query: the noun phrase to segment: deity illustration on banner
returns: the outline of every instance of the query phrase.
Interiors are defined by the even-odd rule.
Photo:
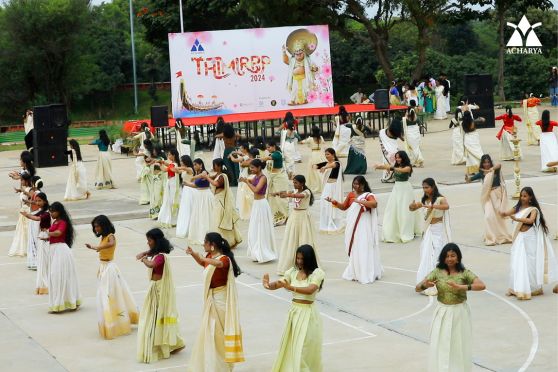
[[[290,99],[288,105],[302,105],[308,103],[308,94],[316,89],[315,82],[315,74],[319,69],[312,61],[310,56],[316,50],[318,40],[315,34],[305,29],[299,29],[290,33],[286,41],[286,45],[282,46],[283,54],[283,62],[288,65],[287,89],[289,93]]]

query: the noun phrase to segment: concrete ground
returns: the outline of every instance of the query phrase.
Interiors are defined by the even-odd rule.
[[[139,186],[134,179],[134,158],[113,154],[113,167],[118,190],[93,191],[91,200],[65,203],[77,225],[77,238],[73,249],[84,305],[78,312],[52,315],[47,313],[48,298],[33,294],[36,273],[26,270],[25,259],[6,257],[17,216],[17,199],[11,188],[17,185],[6,177],[0,188],[0,238],[3,243],[0,258],[3,279],[0,283],[0,371],[172,371],[185,370],[198,329],[202,310],[202,270],[184,251],[188,241],[176,238],[173,230],[165,230],[175,247],[171,256],[183,337],[187,348],[167,360],[147,365],[136,362],[136,332],[110,341],[100,339],[95,305],[97,256],[83,244],[96,241],[88,222],[97,214],[108,214],[116,223],[118,247],[115,259],[141,307],[148,285],[145,267],[134,259],[135,253],[146,249],[145,231],[157,225],[145,217],[148,209],[137,204]],[[422,145],[426,167],[415,170],[411,179],[419,198],[421,180],[431,176],[439,182],[441,191],[449,200],[454,241],[462,248],[465,264],[487,284],[487,291],[469,293],[473,324],[474,371],[558,371],[558,295],[553,295],[549,284],[544,287],[545,294],[530,301],[520,301],[503,295],[507,288],[510,245],[485,247],[482,240],[483,222],[482,211],[479,201],[480,183],[464,184],[464,166],[451,166],[451,133],[448,129],[448,121],[431,121]],[[420,238],[406,244],[381,244],[381,254],[385,272],[381,280],[367,286],[341,280],[341,274],[347,262],[342,235],[318,235],[318,250],[327,277],[317,302],[324,323],[323,356],[324,371],[425,371],[427,367],[429,328],[436,299],[414,294],[414,286],[419,257]],[[276,263],[257,264],[246,258],[246,247],[244,243],[234,252],[244,273],[237,278],[246,362],[237,365],[236,371],[270,371],[275,358],[291,298],[285,290],[265,291],[261,285],[261,276],[268,271],[274,278]],[[558,224],[558,176],[540,173],[540,152],[537,146],[527,146],[524,140],[522,144],[524,158],[521,162],[521,186],[532,186],[542,206],[552,236],[556,235]],[[380,173],[372,170],[372,165],[380,160],[378,139],[367,139],[368,169],[366,176],[379,201],[380,223],[391,186],[379,183]],[[62,200],[68,171],[66,167],[38,169],[46,185],[44,189],[51,201]],[[480,129],[483,150],[498,159],[499,145],[495,137],[497,129]],[[82,146],[90,186],[92,185],[97,151],[93,146]],[[1,152],[0,171],[5,175],[18,165],[18,152]],[[513,194],[513,162],[504,162],[503,167],[509,194]],[[282,243],[285,227],[277,227],[277,241]],[[317,222],[320,207],[317,202],[311,209]],[[345,192],[349,191],[352,177],[345,177]],[[240,223],[241,232],[246,236],[248,221]],[[519,137],[526,140],[525,126],[520,126]],[[305,160],[308,155],[307,149],[299,146]],[[305,172],[307,166],[298,163],[298,171]],[[211,153],[199,153],[205,159],[210,160]]]

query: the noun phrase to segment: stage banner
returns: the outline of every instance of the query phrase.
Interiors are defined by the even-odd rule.
[[[169,43],[172,97],[172,109],[174,118],[220,115],[238,113],[284,110],[291,108],[333,107],[332,73],[329,42],[329,31],[327,25],[287,27],[232,30],[169,34]]]

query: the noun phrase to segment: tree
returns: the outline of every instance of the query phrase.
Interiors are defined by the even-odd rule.
[[[530,7],[542,9],[548,9],[552,7],[552,2],[549,0],[494,0],[493,4],[495,9],[495,14],[498,24],[499,43],[498,62],[498,68],[497,89],[499,98],[505,101],[504,82],[504,67],[505,45],[505,38],[504,31],[506,24],[506,16],[512,7],[525,11]]]

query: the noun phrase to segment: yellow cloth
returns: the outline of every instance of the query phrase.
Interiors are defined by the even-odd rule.
[[[138,342],[137,359],[141,362],[148,363],[165,358],[169,358],[171,352],[184,347],[184,342],[179,333],[179,322],[174,285],[168,255],[164,255],[165,261],[162,278],[157,281],[151,280],[149,289],[145,298],[143,306],[140,315],[138,330]],[[152,268],[148,272],[150,279],[152,274]]]
[[[212,230],[218,232],[228,242],[230,247],[233,248],[242,242],[242,237],[238,229],[236,224],[239,219],[238,213],[236,210],[233,195],[230,189],[228,177],[223,174],[219,175],[223,180],[223,190],[219,193],[215,194],[213,219],[212,226]],[[216,187],[212,186],[214,193]]]
[[[242,333],[239,318],[236,284],[232,265],[230,263],[226,286],[215,288],[210,288],[211,279],[215,270],[215,266],[209,264],[204,271],[204,308],[200,330],[192,351],[188,369],[193,372],[210,372],[231,371],[233,363],[244,362],[242,339]]]
[[[109,248],[100,250],[99,253],[99,259],[102,261],[112,261],[114,258],[114,254],[116,247],[116,240],[114,244],[111,248]],[[101,241],[101,245],[108,244],[109,238],[114,234],[110,234],[105,237],[103,237]]]
[[[278,173],[271,173],[266,174],[268,180],[267,197],[274,221],[274,225],[279,225],[286,222],[288,215],[288,203],[286,199],[283,199],[278,196],[271,196],[272,193],[284,192],[289,189],[289,181],[286,172],[282,171]]]

